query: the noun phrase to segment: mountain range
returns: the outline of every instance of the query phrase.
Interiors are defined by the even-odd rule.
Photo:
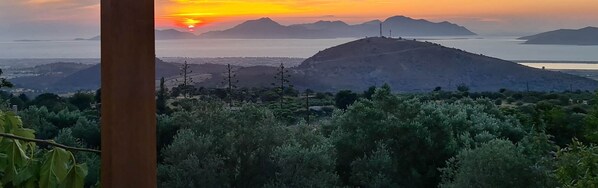
[[[544,44],[567,45],[598,45],[598,28],[594,27],[588,27],[580,29],[563,29],[541,33],[539,34],[518,38],[522,40],[527,40],[524,44]]]
[[[382,34],[386,36],[403,36],[407,37],[414,36],[460,36],[477,35],[464,27],[448,22],[442,22],[436,23],[421,19],[415,19],[403,16],[395,16],[382,21],[376,20],[354,25],[350,25],[341,21],[319,21],[314,23],[302,24],[298,24],[286,26],[278,23],[269,18],[263,18],[255,20],[250,20],[240,24],[230,29],[219,31],[209,31],[198,36],[201,38],[230,38],[253,39],[277,39],[284,38],[307,39],[330,38],[362,38],[368,36],[380,36],[380,26],[382,26]]]
[[[205,38],[226,39],[314,39],[337,38],[361,38],[369,36],[380,36],[380,30],[384,36],[400,36],[404,37],[425,36],[468,36],[476,34],[462,26],[445,21],[436,23],[421,19],[415,19],[404,16],[394,16],[383,21],[375,20],[359,24],[353,25],[348,24],[342,21],[320,21],[312,23],[298,24],[285,26],[278,23],[269,18],[264,18],[246,21],[229,29],[218,31],[211,31],[198,35],[188,32],[184,32],[173,29],[161,30],[156,30],[156,40],[168,40],[191,39]],[[74,40],[100,40],[100,36],[89,38],[78,38]]]

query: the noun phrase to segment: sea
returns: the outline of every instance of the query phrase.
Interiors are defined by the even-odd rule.
[[[564,69],[598,69],[598,46],[547,45],[533,45],[525,44],[516,37],[492,37],[476,36],[474,37],[437,37],[415,38],[415,40],[434,42],[449,47],[461,49],[469,52],[533,65],[535,67],[556,67]],[[338,39],[208,39],[186,40],[162,40],[156,41],[156,56],[161,57],[286,57],[307,58],[322,50],[351,41],[357,38],[340,38]],[[0,41],[0,59],[45,58],[100,58],[100,41],[77,41],[73,40],[63,41],[54,41]]]

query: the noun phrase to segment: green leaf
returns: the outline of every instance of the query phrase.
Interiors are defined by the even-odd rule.
[[[25,185],[27,188],[27,184],[31,184],[31,182],[37,182],[39,173],[40,171],[40,162],[35,160],[32,160],[27,166],[20,171],[14,179],[13,181],[13,185]]]
[[[4,124],[5,132],[8,133],[13,133],[14,128],[15,129],[22,128],[22,122],[19,116],[16,116],[14,113],[10,112],[9,113],[5,113],[0,115],[0,119]]]
[[[22,145],[18,141],[14,141],[9,139],[4,139],[0,145],[0,152],[7,154],[7,160],[6,167],[4,170],[4,177],[2,177],[2,182],[10,182],[17,176],[20,169],[28,163],[29,159]]]
[[[66,178],[65,179],[61,184],[60,188],[82,188],[84,187],[85,179],[86,175],[87,177],[88,169],[86,165],[87,164],[79,164],[71,167]]]
[[[35,131],[31,129],[22,128],[18,128],[13,130],[13,134],[17,136],[33,139],[35,139]],[[24,151],[31,151],[35,150],[35,146],[37,145],[33,142],[19,141],[22,146]]]
[[[18,129],[14,129],[13,134],[17,136],[33,139],[35,138],[35,131],[33,129],[21,128],[16,128]]]
[[[0,151],[0,174],[4,174],[5,170],[8,166],[8,155],[7,155]],[[1,140],[0,142],[1,144]],[[0,181],[1,183],[1,179]]]
[[[40,171],[40,175],[39,188],[57,188],[61,182],[65,179],[68,174],[69,167],[72,162],[72,154],[69,152],[61,148],[54,148],[46,154],[45,159],[41,167]]]

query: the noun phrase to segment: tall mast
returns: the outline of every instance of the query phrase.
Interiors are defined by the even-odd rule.
[[[380,37],[383,37],[383,31],[382,33],[383,26],[381,21],[380,26]]]

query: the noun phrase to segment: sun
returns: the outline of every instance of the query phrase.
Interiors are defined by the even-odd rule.
[[[190,31],[194,31],[193,30],[198,24],[202,24],[204,22],[198,19],[189,18],[185,18],[182,23],[187,26],[187,27]]]

